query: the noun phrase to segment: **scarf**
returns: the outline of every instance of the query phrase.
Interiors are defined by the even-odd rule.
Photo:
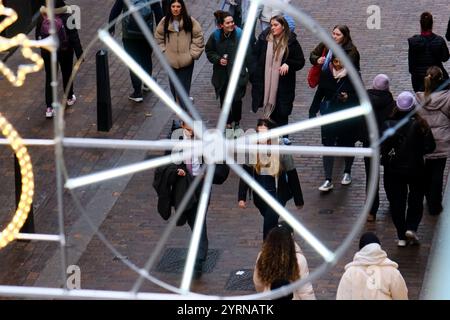
[[[332,70],[334,79],[336,79],[338,80],[343,78],[347,76],[347,72],[346,68],[343,68],[338,71],[339,70],[336,70],[333,66]]]
[[[265,73],[265,77],[264,98],[263,102],[264,110],[264,117],[268,119],[271,115],[275,107],[276,100],[278,88],[280,72],[279,69],[281,66],[282,59],[284,55],[285,49],[283,49],[278,55],[278,60],[276,57],[274,50],[274,40],[272,36],[268,40],[267,53],[266,51]]]

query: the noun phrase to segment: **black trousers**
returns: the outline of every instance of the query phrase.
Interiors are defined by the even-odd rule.
[[[264,219],[263,224],[263,239],[265,240],[272,228],[277,227],[279,218],[279,216],[272,207],[271,207],[255,193],[253,193],[255,205],[259,210]],[[268,175],[261,175],[263,174],[254,176],[256,180],[273,198],[277,199],[277,196],[275,182],[275,177]],[[282,204],[284,207],[285,203]]]
[[[442,210],[442,199],[443,179],[447,158],[442,158],[438,159],[426,159],[425,164],[425,195],[427,202],[430,214],[435,215],[439,214]]]
[[[376,216],[377,212],[379,208],[380,201],[379,196],[379,176],[375,178],[377,179],[376,186],[376,192],[374,201],[370,210],[370,214],[374,216]],[[371,158],[365,157],[364,159],[366,178],[366,195],[367,193],[368,187],[370,182],[369,179],[371,167]],[[366,148],[370,147],[370,142],[365,139],[363,139],[363,147]]]
[[[392,219],[397,231],[399,241],[400,240],[406,240],[405,234],[407,230],[417,231],[423,215],[423,200],[425,191],[424,178],[422,175],[417,176],[400,174],[394,173],[385,168],[384,177],[384,184],[387,195],[390,202]]]
[[[186,92],[189,97],[191,85],[194,66],[194,62],[189,66],[177,69],[173,69],[178,78]],[[170,79],[169,78],[170,88],[171,92],[176,101],[180,104],[183,109],[186,109],[186,107],[182,102],[178,95],[176,90],[175,87]]]
[[[57,59],[58,65],[61,69],[64,91],[66,91],[69,80],[72,73],[73,67],[73,61],[74,53],[73,49],[62,51],[58,51],[57,55]],[[51,72],[51,57],[50,53],[46,50],[41,49],[41,55],[44,61],[45,73],[46,73],[45,90],[45,99],[47,108],[52,107],[52,103]],[[69,89],[68,96],[69,99],[73,94],[73,85],[72,84]]]
[[[232,104],[231,108],[230,113],[227,120],[227,124],[232,124],[232,122],[240,122],[242,117],[242,100],[238,100],[240,101],[233,101]],[[219,94],[221,108],[222,108],[227,88],[226,85],[221,91]]]
[[[145,39],[127,39],[123,38],[123,43],[125,51],[151,76],[152,74],[152,48]],[[135,93],[142,94],[142,82],[130,69],[130,76],[133,88]]]
[[[422,75],[413,74],[412,73],[411,78],[412,85],[414,92],[423,92],[424,90],[424,76]]]

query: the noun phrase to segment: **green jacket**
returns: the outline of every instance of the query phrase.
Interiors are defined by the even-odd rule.
[[[218,96],[221,91],[226,89],[228,84],[233,67],[237,50],[238,49],[239,41],[236,30],[232,32],[230,36],[227,39],[221,29],[219,37],[216,30],[208,39],[205,50],[208,59],[213,65],[212,83]],[[249,61],[250,46],[246,54],[246,58],[240,76],[234,99],[236,101],[240,100],[244,97],[249,77],[247,68]],[[228,54],[228,65],[224,67],[225,66],[220,65],[220,60],[224,54]],[[218,42],[216,38],[220,38]]]

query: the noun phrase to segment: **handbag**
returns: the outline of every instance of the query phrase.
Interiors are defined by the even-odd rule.
[[[309,87],[313,88],[317,87],[319,83],[322,66],[318,64],[316,64],[311,67],[308,73],[307,79]],[[326,47],[325,49],[324,47],[323,52],[321,57],[324,57],[326,54]]]
[[[341,84],[336,91],[336,93],[332,98],[328,100],[324,100],[320,102],[320,108],[319,106],[320,113],[321,115],[325,115],[333,112],[332,107],[332,101],[334,101],[339,94],[346,80],[343,80]]]

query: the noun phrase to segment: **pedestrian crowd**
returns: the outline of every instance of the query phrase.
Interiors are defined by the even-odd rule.
[[[449,76],[443,64],[450,59],[449,49],[444,38],[433,32],[433,15],[425,11],[420,17],[421,32],[408,39],[408,60],[413,92],[405,91],[394,98],[391,92],[391,81],[387,74],[377,74],[367,92],[372,105],[379,131],[381,164],[384,169],[384,187],[390,206],[390,213],[397,232],[397,245],[403,247],[419,243],[418,230],[424,212],[423,201],[425,197],[430,215],[439,215],[442,211],[442,196],[445,166],[450,149],[450,95]],[[226,124],[226,132],[228,139],[239,129],[242,116],[243,98],[251,86],[251,109],[255,114],[260,108],[264,116],[256,121],[256,131],[261,134],[271,129],[287,125],[293,110],[297,80],[296,73],[304,68],[306,63],[303,49],[295,32],[295,22],[289,15],[262,4],[258,13],[260,24],[253,26],[253,32],[239,77]],[[249,7],[249,0],[226,0],[230,11],[216,10],[214,17],[217,28],[206,38],[200,23],[189,14],[185,0],[167,0],[146,5],[147,0],[130,0],[146,23],[182,87],[189,97],[194,65],[204,52],[213,69],[211,82],[222,109]],[[257,257],[253,279],[257,292],[269,291],[306,277],[309,273],[306,259],[299,245],[295,242],[292,228],[282,221],[274,209],[241,178],[238,190],[238,206],[244,210],[247,206],[247,198],[251,197],[263,217],[263,246]],[[337,299],[408,299],[408,290],[396,263],[388,259],[377,236],[372,233],[364,233],[360,240],[359,250],[351,263],[347,264],[337,291]],[[328,115],[358,106],[360,101],[346,65],[325,43],[319,43],[309,54],[310,64],[307,81],[310,87],[317,88],[309,110],[309,118]],[[266,161],[258,156],[256,164],[244,164],[243,168],[269,194],[283,206],[292,198],[300,210],[304,204],[302,189],[292,155],[276,155]],[[154,183],[159,197],[158,210],[169,210],[175,198],[168,190],[182,194],[188,185],[201,173],[202,162],[194,157],[180,164],[160,170]],[[77,30],[67,27],[67,6],[63,0],[56,0],[56,27],[60,45],[57,56],[65,89],[72,71],[74,53],[79,60],[83,52]],[[322,145],[328,147],[354,147],[358,141],[365,147],[370,147],[369,133],[362,118],[355,118],[321,126]],[[121,20],[123,48],[148,74],[152,75],[152,48],[131,14]],[[331,31],[332,38],[343,51],[360,76],[360,53],[353,40],[348,26],[337,24]],[[323,156],[323,181],[317,189],[324,194],[334,189],[333,173],[334,156]],[[193,229],[203,183],[197,186],[191,202],[178,225],[188,224]],[[195,278],[201,277],[208,250],[206,220],[200,238],[200,248],[194,270]],[[50,54],[42,50],[46,73],[45,93],[46,99],[46,117],[53,117],[51,89]],[[137,103],[144,101],[144,92],[149,90],[130,69],[130,75],[133,91],[128,98]],[[36,39],[43,39],[49,35],[49,24],[44,5],[36,29]],[[346,187],[352,183],[352,169],[354,158],[347,156],[344,161],[341,184]],[[307,284],[293,292],[292,299],[316,299],[312,285]],[[123,0],[116,0],[110,12],[109,21],[113,21],[128,9]],[[375,221],[379,205],[379,191],[377,186],[375,199],[368,218],[369,223]],[[180,123],[181,139],[194,139],[194,132],[186,123]],[[259,141],[260,144],[277,144],[292,145],[288,135],[276,140]],[[187,109],[171,79],[169,88],[176,102]],[[228,175],[229,168],[222,168],[214,178],[217,184],[222,184]],[[76,98],[72,84],[68,91],[67,106],[74,105]],[[370,159],[365,157],[366,188],[369,184]],[[445,39],[450,41],[450,21]],[[115,34],[115,23],[109,28],[110,34]]]

